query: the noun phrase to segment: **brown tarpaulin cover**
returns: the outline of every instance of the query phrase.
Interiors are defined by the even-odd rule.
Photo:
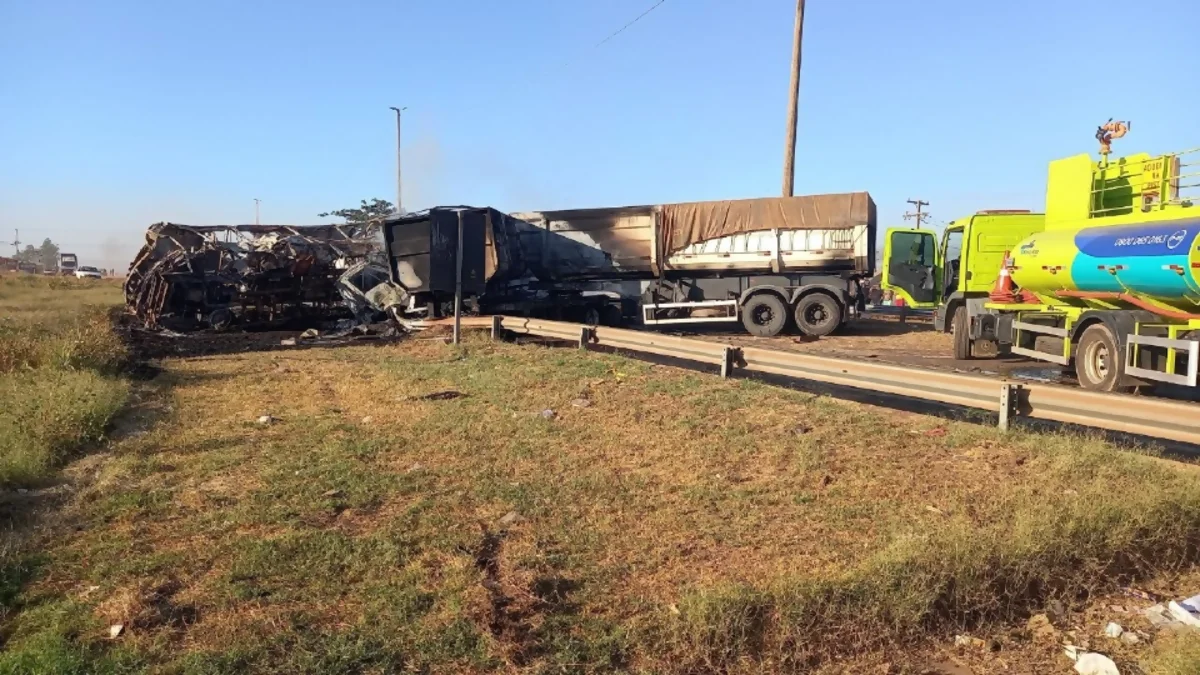
[[[672,254],[694,243],[743,232],[779,229],[846,229],[874,222],[875,206],[867,192],[683,203],[662,205],[659,238],[659,250],[664,256]]]

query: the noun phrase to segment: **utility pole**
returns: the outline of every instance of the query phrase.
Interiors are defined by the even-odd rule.
[[[906,202],[915,206],[915,213],[909,212],[904,214],[904,220],[915,219],[916,229],[920,229],[921,225],[929,218],[929,212],[922,212],[922,206],[929,206],[929,202],[918,199],[916,200],[910,199]]]
[[[785,198],[793,196],[795,168],[796,135],[798,120],[798,99],[800,75],[804,9],[806,0],[797,0],[791,68],[790,91],[785,147],[782,194]]]
[[[257,198],[254,198],[255,206],[255,225],[260,225],[260,211],[259,207],[261,200]]]
[[[389,108],[395,112],[396,116],[396,171],[397,191],[396,214],[403,214],[402,181],[401,140],[401,113],[408,107],[393,107]]]
[[[14,259],[19,258],[20,252],[19,229],[14,229],[14,239],[12,245],[14,248]]]

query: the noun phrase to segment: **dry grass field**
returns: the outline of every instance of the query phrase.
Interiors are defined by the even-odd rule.
[[[491,343],[478,334],[457,348],[423,335],[388,344],[174,356],[162,360],[154,379],[132,381],[121,374],[133,358],[107,327],[103,305],[120,302],[117,288],[0,280],[0,397],[0,448],[9,532],[3,558],[0,672],[571,673],[940,672],[929,663],[951,662],[963,672],[1072,672],[1061,651],[1018,630],[1029,616],[1058,603],[1085,634],[1103,629],[1084,621],[1090,608],[1128,584],[1165,587],[1192,574],[1200,538],[1200,480],[1192,466],[1155,457],[1152,448],[1118,448],[1098,436],[998,431],[984,425],[843,402],[748,380],[729,380],[615,356],[528,344]],[[1197,672],[1198,642],[1186,634],[1174,640],[1105,648],[1122,662],[1160,673]],[[988,637],[994,648],[972,652],[950,647],[957,632]]]

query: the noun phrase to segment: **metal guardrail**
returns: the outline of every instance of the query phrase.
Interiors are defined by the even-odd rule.
[[[464,327],[490,326],[494,338],[507,334],[536,336],[577,343],[582,348],[598,346],[716,365],[724,378],[740,372],[770,374],[983,410],[998,414],[1000,427],[1007,429],[1011,420],[1020,417],[1059,422],[1200,445],[1200,405],[1120,394],[1105,394],[1061,386],[1014,381],[760,348],[736,347],[708,341],[624,329],[506,316],[495,316],[464,322]]]

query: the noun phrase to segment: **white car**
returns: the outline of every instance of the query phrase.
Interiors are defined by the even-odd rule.
[[[74,271],[74,276],[81,279],[88,278],[101,279],[103,276],[99,269],[89,266],[81,266]]]

